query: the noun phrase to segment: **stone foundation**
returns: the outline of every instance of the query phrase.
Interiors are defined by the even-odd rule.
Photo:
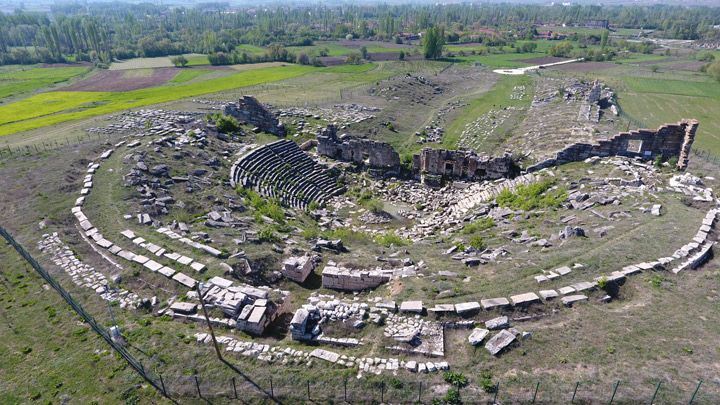
[[[690,150],[699,124],[697,120],[684,119],[675,124],[666,124],[655,130],[643,129],[620,133],[609,139],[600,141],[596,144],[576,143],[568,146],[557,154],[555,158],[548,159],[527,168],[528,173],[548,167],[575,161],[581,161],[594,156],[604,157],[613,156],[639,157],[648,160],[654,159],[661,155],[664,160],[672,157],[678,157],[677,169],[683,170],[688,166]]]
[[[225,105],[223,109],[224,114],[235,117],[240,121],[246,123],[256,126],[259,130],[279,136],[286,136],[286,129],[273,113],[264,106],[254,97],[246,95],[239,99],[238,103],[230,103]]]

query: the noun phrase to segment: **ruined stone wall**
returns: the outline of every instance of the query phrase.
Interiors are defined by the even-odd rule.
[[[502,178],[509,178],[517,174],[510,153],[499,157],[482,156],[470,151],[462,151],[439,149],[424,148],[419,155],[413,155],[413,170],[416,175],[424,175],[439,176],[447,178],[474,180],[492,180]]]
[[[331,289],[353,291],[358,291],[375,288],[384,283],[390,281],[390,276],[374,270],[368,271],[356,271],[344,268],[327,265],[323,270],[322,275],[322,283],[323,287]]]
[[[555,158],[548,159],[528,168],[528,172],[536,171],[543,168],[586,159],[593,156],[605,157],[612,156],[638,157],[649,160],[661,156],[665,159],[673,157],[678,157],[677,169],[683,170],[688,166],[690,150],[699,124],[697,120],[684,119],[675,124],[666,124],[655,130],[643,129],[620,133],[609,139],[601,140],[596,144],[582,143],[576,143],[568,146],[557,154]]]
[[[317,137],[318,143],[318,154],[335,159],[365,165],[370,173],[379,177],[394,176],[398,176],[400,172],[400,159],[398,153],[387,143],[374,141],[367,139],[347,137],[341,138],[337,137],[337,131],[335,125],[330,125],[319,133]]]
[[[251,96],[247,95],[239,99],[238,103],[229,103],[224,106],[224,114],[235,117],[240,121],[256,126],[260,130],[279,136],[286,136],[286,129],[273,113],[264,106],[256,99]]]

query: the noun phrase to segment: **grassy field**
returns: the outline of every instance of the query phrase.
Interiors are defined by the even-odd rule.
[[[39,94],[23,100],[0,107],[0,135],[6,135],[78,119],[91,117],[117,111],[176,100],[189,97],[243,87],[278,81],[315,72],[336,72],[349,74],[348,80],[352,80],[355,75],[363,75],[375,66],[372,64],[353,66],[340,66],[336,68],[315,68],[306,66],[292,65],[265,68],[243,71],[230,76],[208,80],[200,82],[150,88],[126,92],[55,92]]]
[[[545,53],[536,52],[532,53],[508,53],[496,54],[476,55],[456,56],[455,59],[467,63],[479,63],[492,69],[499,68],[514,68],[530,66],[530,63],[521,62],[520,60],[542,57],[549,56]]]
[[[700,125],[694,147],[720,155],[720,83],[711,81],[699,82],[633,77],[626,77],[623,79],[628,91],[620,93],[619,100],[624,112],[635,121],[652,128],[668,122],[676,122],[683,118],[694,118],[700,120]]]
[[[153,388],[139,385],[144,382],[125,362],[114,355],[107,344],[86,325],[82,323],[66,302],[38,276],[36,272],[1,238],[0,243],[0,262],[4,263],[0,277],[0,338],[3,343],[0,347],[0,366],[3,376],[0,380],[0,401],[4,404],[15,404],[36,402],[49,403],[117,403],[126,400],[160,401],[159,397]]]
[[[181,83],[185,83],[193,80],[204,75],[215,72],[214,70],[206,69],[195,69],[191,70],[182,70],[172,79],[168,82],[177,84]]]
[[[29,93],[58,83],[62,83],[89,71],[89,67],[62,67],[50,68],[10,66],[0,68],[0,101],[5,98]]]

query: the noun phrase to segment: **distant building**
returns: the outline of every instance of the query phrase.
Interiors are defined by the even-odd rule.
[[[609,21],[607,20],[587,20],[585,24],[586,29],[587,28],[600,29],[608,29],[609,27]]]

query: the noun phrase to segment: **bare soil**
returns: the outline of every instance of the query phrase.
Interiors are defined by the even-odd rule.
[[[112,71],[110,70],[102,71],[86,79],[82,80],[67,87],[63,88],[63,91],[128,91],[135,90],[163,85],[174,77],[180,71],[176,68],[158,68],[152,70],[152,74],[144,77],[138,77],[128,76],[126,71]]]

